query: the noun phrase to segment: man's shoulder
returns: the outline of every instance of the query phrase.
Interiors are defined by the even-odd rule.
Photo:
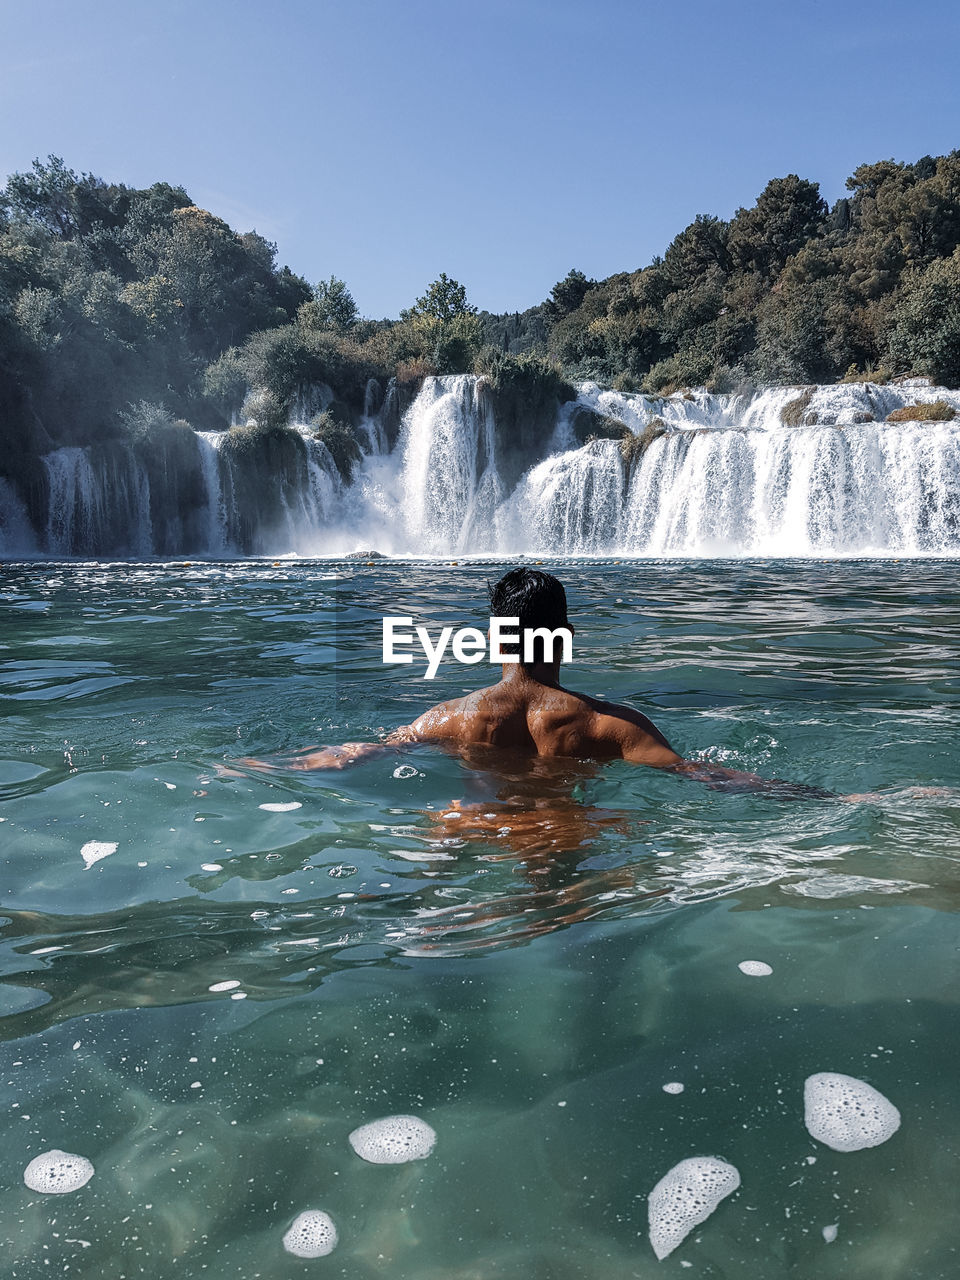
[[[667,758],[680,758],[659,729],[644,713],[629,705],[611,702],[588,695],[576,694],[589,711],[593,730],[600,739],[616,744],[625,758],[646,761],[646,756],[656,757],[656,763],[668,762]]]

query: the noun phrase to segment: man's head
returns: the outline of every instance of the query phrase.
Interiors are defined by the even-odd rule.
[[[552,631],[562,627],[569,627],[565,589],[555,576],[535,569],[520,567],[510,571],[489,588],[491,615],[497,617],[518,617],[521,634],[527,629],[546,628]],[[535,642],[536,661],[544,661],[544,641],[539,638]]]

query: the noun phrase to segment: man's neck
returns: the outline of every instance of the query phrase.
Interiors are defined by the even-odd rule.
[[[559,687],[560,663],[537,663],[525,666],[517,662],[502,665],[502,683],[518,686],[524,684],[538,684],[553,687]]]

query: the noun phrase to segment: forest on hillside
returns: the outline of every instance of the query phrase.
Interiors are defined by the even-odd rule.
[[[76,173],[55,156],[7,179],[0,201],[0,472],[16,478],[26,463],[56,446],[192,427],[216,428],[253,418],[261,430],[279,429],[320,383],[335,394],[313,421],[345,472],[358,452],[354,432],[371,379],[395,383],[409,397],[431,373],[472,372],[487,375],[494,392],[533,414],[573,395],[571,382],[588,378],[621,390],[665,394],[690,385],[726,392],[748,384],[883,380],[906,374],[926,375],[947,386],[960,386],[960,151],[910,164],[887,161],[861,166],[846,182],[848,194],[828,208],[816,184],[792,175],[770,181],[754,203],[727,220],[699,214],[650,265],[597,282],[572,269],[541,304],[521,314],[479,313],[457,281],[442,275],[396,319],[363,319],[345,282],[334,276],[312,285],[276,260],[276,247],[254,231],[238,232],[194,203],[184,189],[161,181],[143,190]]]

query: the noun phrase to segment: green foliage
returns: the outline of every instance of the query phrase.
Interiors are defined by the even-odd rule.
[[[960,151],[908,165],[886,162],[859,168],[847,184],[851,194],[828,211],[815,184],[792,175],[769,182],[752,208],[740,209],[730,222],[703,214],[675,237],[662,257],[638,272],[589,283],[573,272],[542,306],[551,323],[546,348],[569,376],[611,383],[620,377],[655,394],[694,384],[730,390],[746,379],[763,383],[828,382],[841,378],[852,365],[865,370],[923,372],[953,385],[960,382],[960,347],[952,256],[960,244]]]
[[[143,400],[120,413],[120,419],[125,429],[131,437],[153,436],[172,427],[174,423],[173,415],[163,404]]]
[[[683,351],[658,362],[651,367],[643,382],[643,390],[649,394],[670,395],[684,388],[704,385],[712,371],[712,362],[707,352]]]
[[[527,354],[516,356],[486,346],[476,358],[473,369],[474,373],[487,379],[492,390],[498,394],[508,394],[522,399],[530,412],[537,412],[542,405],[549,401],[551,409],[576,397],[576,390],[563,376],[558,366],[542,356]]]
[[[931,403],[909,405],[893,411],[887,416],[886,422],[896,422],[915,421],[922,422],[951,421],[957,417],[957,410],[942,398]]]
[[[935,260],[921,271],[910,273],[906,278],[891,316],[892,324],[888,342],[890,359],[896,371],[930,375],[936,382],[952,386],[960,385],[960,248],[949,258]]]
[[[361,461],[362,454],[351,427],[342,414],[332,407],[314,416],[310,421],[317,439],[327,447],[344,482],[348,484],[352,481],[354,466]]]
[[[275,248],[255,232],[237,234],[219,219],[193,205],[184,189],[160,182],[140,191],[69,170],[60,158],[53,157],[24,174],[12,174],[0,196],[0,371],[15,391],[0,398],[7,441],[34,440],[38,448],[87,443],[117,434],[131,402],[162,402],[182,418],[221,421],[224,409],[202,396],[205,368],[255,330],[291,320],[310,293],[307,284],[286,269],[275,270]],[[231,390],[232,409],[242,396]]]
[[[475,307],[468,303],[463,285],[441,273],[411,309],[401,312],[401,323],[390,331],[390,347],[397,364],[412,361],[427,362],[436,373],[445,374],[466,372],[470,370],[482,344],[484,327]]]
[[[454,279],[447,277],[446,273],[441,273],[437,280],[431,283],[423,296],[417,299],[410,311],[401,315],[402,320],[408,317],[421,317],[445,323],[465,315],[477,315],[477,309],[468,303],[464,286]]]
[[[332,275],[329,280],[320,282],[314,287],[312,300],[302,304],[297,313],[298,323],[306,329],[331,330],[336,333],[345,334],[358,323],[359,315],[355,300],[344,282]]]
[[[215,405],[224,419],[229,420],[239,408],[248,388],[247,369],[242,355],[238,348],[230,347],[218,359],[206,367],[202,375],[201,386],[202,395]]]
[[[240,411],[241,425],[245,427],[255,426],[261,432],[288,428],[288,411],[284,400],[268,387],[259,387],[247,393]],[[240,436],[233,439],[247,441],[255,437]]]
[[[254,333],[240,350],[237,360],[248,385],[267,388],[289,409],[313,388],[323,384],[332,388],[338,397],[358,409],[362,407],[365,387],[370,378],[384,375],[384,367],[373,359],[366,348],[331,332],[306,330],[299,324]]]
[[[769,279],[779,274],[790,257],[821,230],[828,208],[820,196],[818,185],[791,174],[785,178],[770,180],[752,208],[738,210],[730,226],[726,246],[733,264],[741,268],[755,271],[762,277]]]
[[[555,324],[578,309],[582,304],[587,293],[597,282],[587,278],[585,274],[573,268],[563,280],[554,285],[549,298],[543,305],[544,314],[549,324]]]

